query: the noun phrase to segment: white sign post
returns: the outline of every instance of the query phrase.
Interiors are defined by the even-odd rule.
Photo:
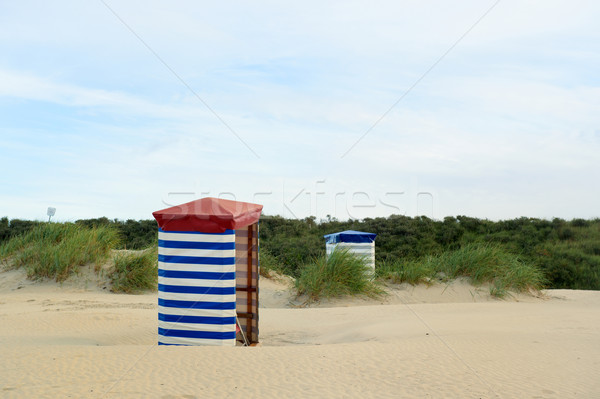
[[[50,222],[51,217],[55,215],[56,209],[57,208],[52,207],[48,207],[47,212],[47,214],[49,218],[48,222]]]

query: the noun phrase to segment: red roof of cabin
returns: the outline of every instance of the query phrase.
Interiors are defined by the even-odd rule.
[[[208,197],[169,208],[153,212],[153,216],[157,221],[160,228],[164,231],[192,231],[210,233],[222,233],[229,229],[236,229],[248,226],[258,221],[263,207],[262,205],[236,201]]]

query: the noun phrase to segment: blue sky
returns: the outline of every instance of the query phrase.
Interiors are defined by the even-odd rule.
[[[112,218],[150,218],[153,211],[208,195],[265,204],[264,213],[296,217],[360,218],[393,214],[424,215],[438,219],[459,214],[492,219],[503,219],[524,216],[546,218],[600,217],[600,31],[597,27],[600,5],[593,1],[459,1],[303,2],[289,5],[278,2],[229,3],[112,1],[80,2],[5,2],[0,5],[0,107],[0,217],[45,219],[48,205],[57,208],[56,221],[105,216]]]

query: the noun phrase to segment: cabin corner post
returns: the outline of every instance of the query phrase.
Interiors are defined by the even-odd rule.
[[[247,302],[248,313],[253,314],[252,309],[253,290],[250,289],[253,285],[253,224],[248,226],[248,232],[247,265],[247,286],[249,289],[248,291]],[[252,327],[253,321],[250,317],[247,324],[247,336],[250,344],[254,343],[253,342],[252,335]]]

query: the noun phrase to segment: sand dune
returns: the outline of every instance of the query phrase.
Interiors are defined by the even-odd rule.
[[[390,295],[380,301],[360,299],[331,301],[308,308],[293,308],[286,286],[267,280],[261,281],[261,346],[256,348],[174,347],[157,347],[157,294],[135,295],[115,295],[97,286],[97,281],[74,279],[60,286],[53,283],[31,283],[18,271],[0,272],[0,397],[147,398],[275,397],[458,398],[598,398],[600,392],[600,292],[551,290],[542,298],[519,296],[502,301],[491,299],[484,289],[475,288],[462,281],[447,286],[417,287],[403,286],[390,288]]]

